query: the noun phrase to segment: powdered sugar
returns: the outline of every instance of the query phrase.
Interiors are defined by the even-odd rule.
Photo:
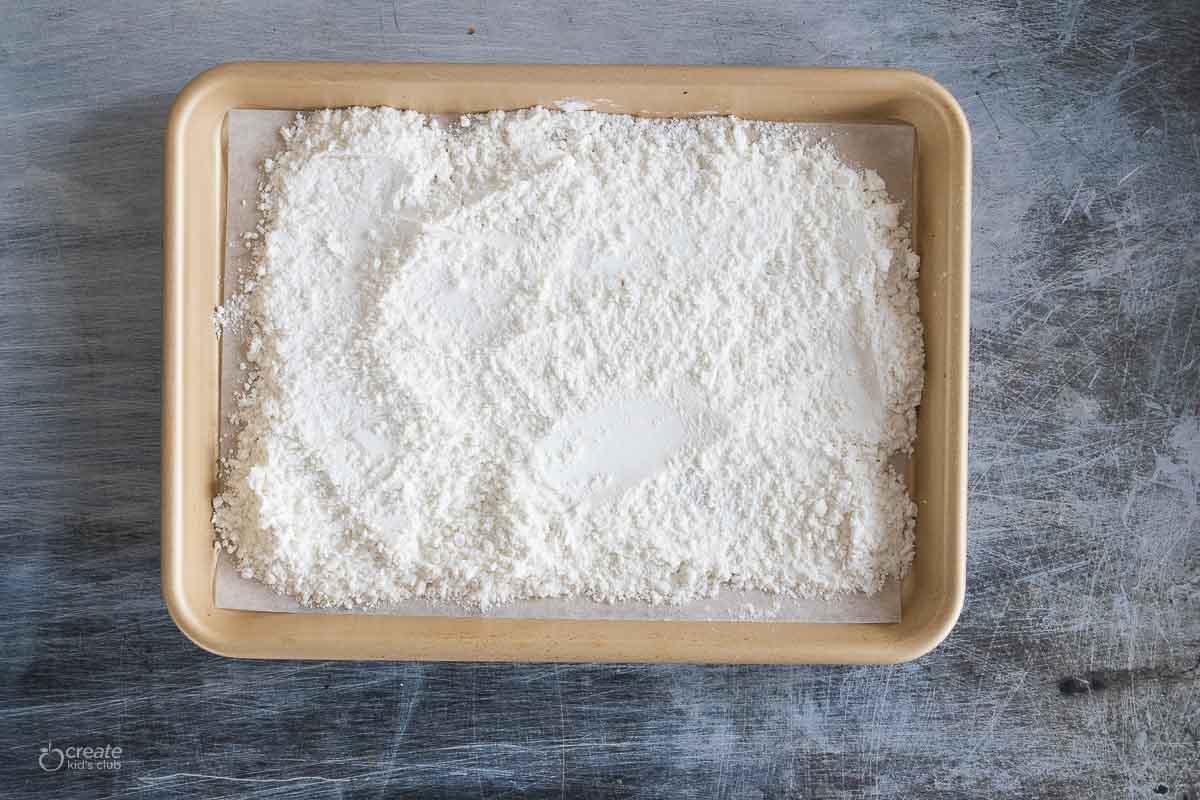
[[[359,110],[310,114],[289,131],[287,149],[270,163],[261,206],[264,217],[245,310],[251,378],[236,448],[225,466],[214,518],[224,543],[246,573],[313,604],[370,604],[420,596],[487,604],[523,597],[567,595],[680,602],[730,586],[804,595],[875,589],[910,559],[912,508],[885,457],[910,445],[921,374],[920,330],[915,315],[915,261],[878,177],[857,175],[789,126],[716,120],[663,123],[585,113],[528,112],[473,117],[471,126],[438,125],[413,113]]]

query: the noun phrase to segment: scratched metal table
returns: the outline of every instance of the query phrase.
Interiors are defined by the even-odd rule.
[[[901,7],[889,0],[702,4],[686,2],[552,4],[459,2],[235,3],[65,2],[5,2],[0,27],[0,276],[0,609],[0,795],[23,797],[276,797],[424,796],[719,797],[1200,797],[1200,256],[1200,8],[1193,2],[940,3]],[[976,162],[969,598],[960,625],[941,648],[915,663],[887,668],[813,668],[273,663],[228,661],[199,652],[174,629],[159,598],[158,509],[161,164],[164,121],[173,95],[196,72],[219,61],[253,58],[883,65],[914,67],[940,79],[961,99],[974,129]]]

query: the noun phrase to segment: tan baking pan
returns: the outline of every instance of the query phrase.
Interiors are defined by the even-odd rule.
[[[165,601],[178,627],[198,645],[221,655],[256,658],[833,663],[898,662],[916,657],[935,647],[953,627],[962,606],[965,581],[965,549],[970,193],[971,154],[967,122],[952,96],[936,82],[914,72],[861,69],[636,66],[537,66],[310,63],[239,63],[220,66],[196,77],[179,95],[170,114],[166,145],[162,469],[162,576]],[[916,559],[904,584],[902,622],[895,624],[817,624],[750,622],[534,620],[283,613],[226,610],[214,607],[214,554],[210,504],[217,478],[219,345],[210,319],[221,292],[225,175],[222,130],[228,110],[388,105],[428,112],[472,112],[552,104],[564,98],[605,98],[600,110],[661,117],[731,113],[745,118],[813,122],[902,121],[915,127],[918,147],[915,195],[920,224],[915,243],[922,258],[920,298],[926,338],[927,372],[913,467],[918,514]]]

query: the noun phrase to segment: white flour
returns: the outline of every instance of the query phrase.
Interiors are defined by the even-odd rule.
[[[285,150],[265,164],[258,225],[239,297],[219,312],[218,323],[244,328],[249,379],[239,401],[237,445],[222,465],[222,492],[213,502],[220,540],[244,574],[311,605],[372,605],[420,597],[487,606],[520,598],[581,595],[605,601],[685,602],[729,587],[803,596],[877,590],[911,562],[914,507],[888,460],[911,449],[924,365],[915,284],[917,260],[878,175],[856,173],[790,125],[719,119],[664,122],[582,112],[499,112],[443,123],[410,111],[353,109],[306,114],[284,133]]]

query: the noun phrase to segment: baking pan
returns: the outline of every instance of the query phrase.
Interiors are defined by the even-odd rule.
[[[244,62],[219,66],[191,80],[175,101],[168,124],[165,164],[162,458],[162,583],[166,605],[179,628],[201,647],[222,655],[251,658],[818,663],[890,663],[916,658],[946,637],[961,611],[965,584],[965,542],[971,143],[965,119],[953,97],[935,81],[907,70],[638,66],[541,66],[286,62]],[[215,560],[210,506],[217,479],[220,347],[210,319],[220,301],[225,210],[224,123],[228,110],[388,105],[426,112],[465,113],[553,104],[566,98],[594,102],[596,110],[659,117],[730,114],[750,119],[824,123],[901,122],[915,127],[917,145],[915,193],[918,222],[913,245],[922,259],[919,287],[926,351],[926,377],[910,480],[918,508],[915,561],[903,584],[901,621],[896,624],[508,619],[257,612],[216,608],[213,583]]]

